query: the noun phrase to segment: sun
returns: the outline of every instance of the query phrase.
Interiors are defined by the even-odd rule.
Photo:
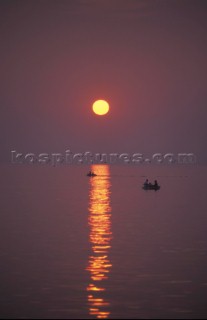
[[[107,101],[103,100],[98,100],[94,102],[92,108],[94,113],[98,115],[104,115],[108,113],[109,111],[109,105]]]

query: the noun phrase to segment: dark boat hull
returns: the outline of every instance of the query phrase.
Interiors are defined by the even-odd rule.
[[[150,186],[143,186],[143,189],[146,190],[155,190],[156,191],[160,189],[160,186],[156,186],[152,185]]]

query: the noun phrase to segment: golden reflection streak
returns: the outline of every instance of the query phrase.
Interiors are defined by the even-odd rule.
[[[89,314],[94,316],[98,319],[107,319],[111,313],[108,310],[110,303],[104,300],[102,292],[105,292],[104,281],[107,280],[111,269],[112,265],[108,257],[108,253],[111,246],[112,233],[111,230],[111,217],[110,194],[110,175],[109,166],[105,165],[93,165],[90,171],[98,173],[98,177],[91,177],[90,180],[89,209],[89,216],[88,221],[90,229],[89,241],[91,245],[92,253],[89,257],[88,265],[87,269],[90,273],[91,283],[87,286],[89,310]]]

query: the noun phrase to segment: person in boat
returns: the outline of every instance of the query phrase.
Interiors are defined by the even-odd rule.
[[[145,182],[144,181],[144,185],[146,188],[149,184],[149,183],[147,178]]]
[[[88,176],[96,176],[96,175],[93,171],[89,171]]]
[[[154,182],[154,187],[157,188],[158,187],[158,183],[156,179]]]

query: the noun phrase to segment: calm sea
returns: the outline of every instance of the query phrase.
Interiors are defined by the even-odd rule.
[[[0,199],[0,318],[20,319],[37,318],[50,319],[150,319],[165,318],[172,319],[207,318],[207,168],[193,165],[185,166],[118,166],[96,165],[91,168],[99,175],[93,178],[85,177],[89,167],[83,166],[38,167],[32,166],[1,166],[0,170],[1,176]],[[152,180],[157,179],[162,188],[158,191],[144,191],[141,186],[146,178]]]

